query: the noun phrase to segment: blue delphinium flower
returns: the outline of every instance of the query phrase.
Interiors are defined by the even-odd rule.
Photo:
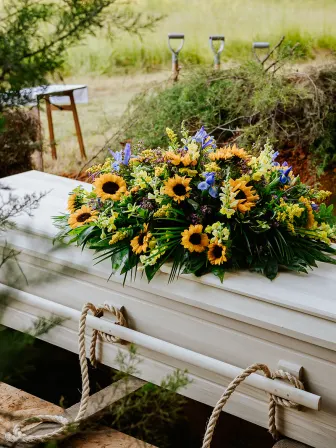
[[[291,173],[292,167],[290,167],[285,170],[280,169],[279,172],[280,176],[279,180],[283,185],[287,184],[291,180],[289,176],[290,171]],[[288,164],[283,164],[283,166],[288,166]]]
[[[110,149],[109,150],[110,153],[114,159],[114,161],[111,165],[112,169],[119,171],[120,169],[120,164],[127,165],[129,164],[129,161],[131,157],[131,147],[130,143],[126,143],[124,150],[124,155],[122,150],[114,152]]]
[[[202,174],[205,176],[205,181],[203,181],[198,184],[198,188],[202,191],[204,191],[208,190],[210,195],[214,198],[218,197],[218,188],[214,187],[215,179],[215,173],[213,172],[209,172],[211,173],[206,173]]]
[[[124,150],[124,158],[123,163],[124,165],[128,165],[131,157],[131,147],[130,143],[126,143]]]
[[[196,133],[193,137],[193,138],[197,143],[201,143],[202,149],[204,149],[209,146],[215,147],[214,138],[208,134],[207,133],[204,128],[204,126],[202,126]]]
[[[272,166],[280,166],[280,164],[274,160],[278,157],[279,153],[277,150],[273,155],[272,158]]]

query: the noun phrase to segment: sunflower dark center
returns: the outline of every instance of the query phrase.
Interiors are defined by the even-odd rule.
[[[215,246],[214,247],[212,252],[214,257],[215,259],[216,257],[216,259],[221,257],[222,256],[223,248],[218,245],[217,245]]]
[[[145,236],[146,236],[146,233],[142,232],[144,233],[140,233],[138,240],[138,244],[141,246],[143,245]]]
[[[240,199],[246,199],[246,197],[245,193],[241,190],[239,190],[238,194],[234,197],[239,200]]]
[[[119,190],[119,186],[117,183],[109,181],[103,184],[102,189],[105,193],[110,194],[114,194]]]
[[[84,213],[80,214],[77,218],[77,222],[83,222],[90,218],[91,216],[91,214],[89,213]]]
[[[198,233],[194,233],[190,236],[189,240],[191,244],[195,245],[199,245],[201,242],[201,235]]]
[[[187,191],[186,192],[186,187],[182,184],[178,184],[173,187],[173,192],[174,190],[175,195],[179,196],[183,196],[185,195]]]

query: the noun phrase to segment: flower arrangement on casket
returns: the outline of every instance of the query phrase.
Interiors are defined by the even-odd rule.
[[[96,261],[111,259],[112,271],[119,271],[126,274],[133,269],[142,268],[150,281],[164,262],[172,262],[170,280],[181,272],[199,275],[212,272],[222,280],[227,270],[248,269],[262,273],[272,280],[281,268],[303,272],[316,265],[316,261],[336,263],[331,255],[336,253],[329,243],[336,237],[336,227],[332,207],[321,202],[331,193],[314,189],[303,184],[286,163],[280,164],[275,161],[279,153],[274,152],[270,144],[265,145],[259,156],[253,156],[235,145],[217,148],[214,140],[203,128],[191,137],[182,125],[181,142],[173,131],[167,128],[169,143],[168,149],[145,149],[138,147],[137,154],[131,155],[131,146],[127,143],[125,149],[111,154],[104,164],[91,167],[88,171],[93,183],[92,193],[79,186],[71,192],[68,202],[69,213],[53,218],[60,229],[57,239],[87,247],[96,251]]]

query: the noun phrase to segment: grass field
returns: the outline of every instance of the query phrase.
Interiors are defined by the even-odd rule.
[[[68,84],[86,84],[89,89],[89,103],[77,106],[86,152],[89,159],[99,151],[117,130],[118,120],[125,110],[130,99],[137,93],[156,82],[160,82],[168,78],[167,72],[159,72],[150,74],[141,74],[129,76],[116,76],[109,78],[105,76],[96,77],[90,76],[68,78],[64,81]],[[41,114],[45,150],[44,157],[45,171],[56,174],[77,173],[83,164],[80,155],[72,114],[68,112],[53,112],[53,119],[58,158],[55,162],[51,157],[46,112],[42,109]]]
[[[172,32],[186,33],[185,45],[181,54],[181,63],[187,66],[200,63],[211,64],[212,56],[208,44],[208,37],[212,34],[224,34],[226,38],[226,46],[223,56],[223,60],[247,58],[251,52],[251,44],[253,40],[265,40],[274,43],[283,35],[287,36],[287,43],[301,42],[302,55],[313,56],[316,49],[336,50],[336,36],[334,25],[336,21],[336,0],[183,0],[131,0],[136,10],[146,13],[165,16],[153,32],[146,32],[142,38],[119,32],[112,41],[108,39],[106,30],[102,30],[97,37],[90,36],[78,47],[70,50],[66,66],[66,74],[105,74],[124,73],[141,70],[146,71],[169,66],[170,56],[167,46],[167,33]]]
[[[90,100],[88,105],[80,105],[78,109],[87,153],[89,158],[97,152],[116,131],[119,118],[127,106],[128,101],[136,94],[155,81],[162,81],[170,76],[170,54],[167,48],[167,33],[172,32],[184,32],[186,37],[180,60],[184,72],[196,64],[212,64],[212,56],[208,44],[208,35],[213,34],[226,34],[226,47],[222,58],[224,63],[251,57],[251,41],[256,40],[267,40],[274,44],[284,33],[291,44],[299,41],[305,55],[315,57],[315,61],[308,59],[305,64],[319,64],[331,57],[336,49],[336,35],[333,31],[336,20],[336,0],[330,0],[183,0],[132,0],[135,10],[152,14],[165,16],[153,32],[146,32],[141,40],[126,33],[121,33],[112,41],[107,38],[107,30],[102,30],[99,36],[87,38],[79,47],[69,50],[65,71],[65,83],[88,84]],[[54,117],[55,130],[59,157],[57,161],[52,161],[47,143],[48,137],[45,114],[42,114],[46,144],[45,167],[47,172],[58,173],[76,172],[82,166],[72,118],[70,114],[65,112],[55,112]]]

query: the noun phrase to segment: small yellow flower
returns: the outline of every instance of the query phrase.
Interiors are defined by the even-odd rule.
[[[126,191],[126,183],[124,179],[118,175],[109,173],[102,175],[96,179],[94,183],[96,195],[104,201],[110,199],[116,201],[120,201],[121,197]]]
[[[144,227],[142,231],[135,237],[131,240],[130,244],[134,253],[138,255],[145,252],[147,250],[151,236],[151,234],[148,230],[148,224],[144,224]]]
[[[69,216],[68,223],[73,230],[77,227],[82,226],[90,222],[96,221],[98,212],[97,211],[93,211],[89,206],[83,205],[81,208]]]
[[[166,133],[170,141],[172,141],[174,143],[176,142],[177,136],[172,129],[171,129],[167,127],[166,128]]]
[[[203,252],[209,243],[209,239],[206,233],[202,233],[203,231],[203,226],[199,224],[197,225],[190,225],[189,229],[184,230],[181,234],[182,238],[181,244],[187,249],[191,252],[195,252],[199,253]]]
[[[313,227],[315,223],[315,220],[313,210],[309,199],[306,198],[302,196],[298,199],[300,200],[298,201],[304,204],[307,211],[307,222],[306,227],[309,229]]]
[[[205,172],[217,172],[221,170],[221,169],[217,164],[216,162],[211,162],[207,164],[204,167]]]
[[[155,167],[154,172],[156,177],[157,177],[161,176],[164,172],[164,167]]]
[[[164,189],[164,193],[171,197],[177,202],[179,203],[189,197],[189,192],[191,189],[190,185],[191,178],[181,177],[175,174],[174,178],[168,179],[165,183]]]
[[[128,236],[128,232],[126,231],[117,231],[112,237],[110,241],[109,240],[109,245],[112,245],[124,239]]]
[[[226,246],[225,246],[221,244],[217,241],[216,241],[212,243],[211,243],[208,248],[208,258],[209,262],[213,265],[220,265],[227,261],[226,254],[226,250],[227,250]]]
[[[192,177],[196,176],[199,173],[197,172],[199,171],[188,168],[179,168],[179,173]]]

